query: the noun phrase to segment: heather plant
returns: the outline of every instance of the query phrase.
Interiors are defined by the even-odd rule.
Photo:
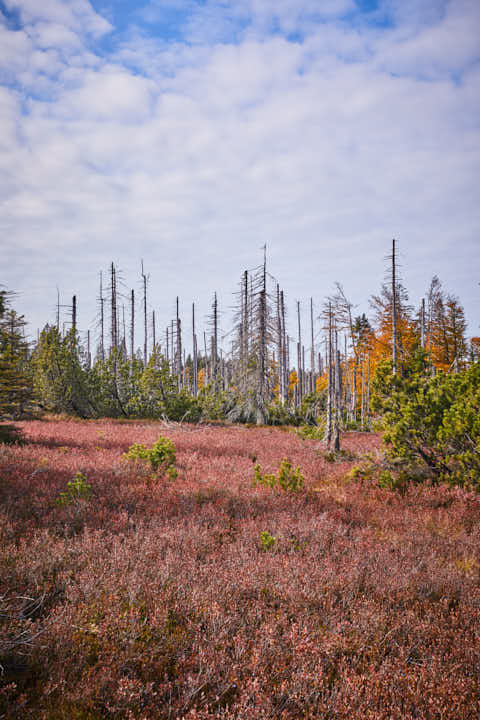
[[[156,423],[81,422],[53,421],[20,423],[28,442],[22,446],[3,446],[0,459],[0,588],[8,606],[0,605],[0,714],[5,720],[132,719],[249,720],[315,718],[401,720],[424,718],[455,720],[480,717],[479,646],[474,630],[479,625],[480,496],[461,487],[408,485],[404,494],[383,492],[378,486],[379,463],[370,482],[345,483],[343,478],[351,462],[328,464],[311,443],[273,428],[173,427],[168,431],[183,471],[181,484],[152,484],[132,465],[119,466],[119,454],[134,441],[150,448],[161,431]],[[76,505],[52,512],[55,498],[78,467],[95,479],[95,502],[88,503],[88,525],[84,532],[59,532],[59,516],[76,513]],[[313,490],[300,498],[291,492],[251,492],[252,446],[264,468],[277,468],[284,456],[299,464]],[[375,434],[344,434],[344,445],[359,457],[371,450],[373,465],[381,441]],[[261,530],[270,547],[263,551]],[[100,449],[97,431],[104,431]]]
[[[304,479],[299,466],[294,469],[291,462],[284,457],[281,462],[276,475],[268,473],[262,474],[261,470],[261,466],[257,463],[254,468],[254,473],[253,486],[259,485],[274,488],[278,487],[285,491],[294,492],[299,492],[303,486]]]
[[[67,483],[67,490],[63,492],[62,491],[56,501],[59,506],[66,506],[78,504],[81,501],[88,501],[91,495],[91,486],[88,484],[87,479],[82,472],[77,472],[73,480]]]

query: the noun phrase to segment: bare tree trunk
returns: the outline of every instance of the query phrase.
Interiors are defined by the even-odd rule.
[[[123,303],[122,304],[122,346],[126,355],[126,332],[125,313],[125,307]]]
[[[315,390],[315,356],[314,333],[314,328],[313,305],[313,299],[312,297],[310,302],[311,336],[311,372],[310,391],[312,394]]]
[[[328,316],[327,350],[328,374],[328,387],[327,402],[326,425],[326,433],[325,438],[327,446],[331,446],[333,430],[333,425],[332,421],[334,408],[333,407],[333,379],[332,356],[332,311],[331,304],[329,301]]]
[[[362,355],[362,367],[361,390],[361,429],[364,430],[365,424],[365,353],[363,350]]]
[[[243,284],[243,336],[242,359],[242,372],[244,383],[244,397],[247,398],[248,388],[248,373],[249,351],[249,308],[248,285],[248,271],[245,269]]]
[[[286,380],[287,398],[290,384],[290,336],[286,335],[286,352],[287,356],[286,361]]]
[[[297,365],[298,379],[297,386],[298,390],[297,395],[297,404],[300,405],[302,400],[302,386],[303,382],[302,363],[302,356],[301,333],[300,306],[300,303],[301,302],[297,301],[297,311],[298,331],[297,354]]]
[[[156,329],[155,316],[155,312],[153,309],[152,314],[152,334],[153,350],[155,350],[156,344]]]
[[[277,341],[277,350],[278,362],[277,369],[279,400],[283,403],[284,392],[283,387],[284,377],[283,364],[282,327],[281,314],[280,291],[278,283],[276,289],[276,309],[277,315],[276,319]]]
[[[303,398],[307,393],[307,378],[305,368],[305,348],[302,344],[302,353],[301,357],[302,363],[302,377],[303,381],[302,396]]]
[[[181,327],[181,323],[179,315],[179,299],[177,295],[176,302],[176,338],[177,342],[176,357],[176,364],[177,386],[180,391],[182,384],[182,350]]]
[[[100,270],[100,295],[99,299],[100,303],[100,329],[101,327],[100,346],[101,358],[103,362],[105,358],[104,328],[104,305],[105,299],[103,296],[102,277],[102,273]]]
[[[141,262],[141,272],[143,283],[143,302],[144,324],[144,366],[146,367],[147,363],[148,353],[148,338],[147,315],[147,277],[144,272],[143,259]]]
[[[282,361],[283,365],[283,389],[282,402],[284,403],[288,402],[289,374],[289,353],[287,345],[287,340],[285,318],[285,311],[284,294],[282,290],[280,293],[281,315],[282,348],[282,353],[283,357]]]
[[[340,408],[341,386],[340,352],[336,347],[335,358],[335,391],[334,395],[335,401],[334,413],[333,418],[332,445],[334,452],[339,452],[340,448]],[[335,346],[337,346],[337,342],[335,342]],[[336,337],[336,330],[335,335]]]
[[[218,371],[218,310],[217,295],[215,291],[214,295],[214,299],[212,308],[213,312],[213,332],[212,355],[212,370],[215,387],[217,391]]]
[[[116,285],[116,273],[113,261],[111,264],[111,344],[112,350],[116,349],[118,344],[117,323],[117,308]]]
[[[425,298],[422,298],[421,309],[420,314],[421,336],[421,347],[424,351],[425,349]]]
[[[367,426],[370,427],[370,353],[367,353],[367,376],[366,399],[366,412]]]
[[[395,242],[395,238],[392,241],[392,366],[393,374],[397,375],[397,299],[396,276],[396,265]],[[363,419],[362,421],[362,427],[363,425]]]
[[[196,304],[192,303],[192,332],[193,354],[193,393],[196,397],[198,394],[198,359],[197,342],[197,338],[195,330],[195,305]]]
[[[76,296],[75,294],[72,298],[72,322],[73,336],[75,340],[77,328],[77,307]]]
[[[134,314],[135,306],[134,291],[132,288],[131,293],[131,307],[130,330],[130,355],[133,360],[134,357],[134,322],[135,312]]]
[[[259,316],[259,326],[260,340],[258,364],[257,397],[257,424],[263,424],[265,421],[265,386],[266,364],[266,335],[267,329],[266,325],[267,321],[266,314],[266,291],[265,286],[260,293]],[[266,280],[265,273],[264,275],[264,283]]]

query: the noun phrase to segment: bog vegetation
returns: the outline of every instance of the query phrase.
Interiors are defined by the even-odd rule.
[[[119,292],[118,271],[112,263],[106,288],[100,273],[98,342],[81,342],[77,322],[77,298],[73,296],[70,315],[61,322],[61,304],[58,298],[56,323],[45,326],[35,342],[27,344],[24,331],[25,321],[11,308],[11,296],[4,290],[0,295],[0,413],[14,419],[31,410],[68,414],[83,418],[147,418],[191,422],[223,420],[262,424],[302,426],[302,433],[323,438],[333,452],[339,452],[341,431],[382,429],[388,449],[383,470],[385,482],[402,485],[407,481],[451,482],[476,487],[479,483],[479,375],[480,337],[467,338],[464,311],[458,299],[444,291],[438,277],[434,277],[418,309],[413,309],[397,271],[395,240],[390,258],[390,279],[371,300],[372,316],[357,316],[340,283],[315,314],[312,298],[307,342],[301,324],[300,302],[296,304],[294,336],[288,330],[284,292],[267,271],[266,256],[260,268],[242,273],[236,308],[229,331],[220,331],[218,301],[215,293],[209,325],[203,333],[203,352],[192,307],[191,338],[187,338],[182,324],[178,297],[176,316],[158,342],[155,315],[147,312],[148,279],[142,266],[143,295],[139,304],[133,289],[126,297]],[[142,348],[135,347],[139,306],[142,312]],[[229,350],[222,349],[222,337],[228,335]],[[125,303],[129,317],[128,333],[125,321]]]
[[[166,425],[156,422],[50,420],[19,422],[27,442],[1,447],[0,460],[0,715],[7,720],[167,720],[172,718],[250,720],[305,718],[351,720],[473,719],[480,716],[480,689],[478,631],[480,616],[480,495],[464,488],[410,483],[402,493],[379,487],[378,477],[344,479],[351,467],[376,463],[382,454],[376,433],[346,433],[341,441],[348,456],[331,463],[317,441],[272,427]],[[152,449],[160,433],[175,445],[177,478],[159,477],[147,461],[125,461],[122,456],[133,443]],[[285,457],[301,469],[303,484],[294,491],[262,483],[252,486],[255,463],[264,475],[276,477]]]
[[[46,325],[33,343],[26,340],[25,321],[14,310],[15,296],[0,292],[0,551],[0,718],[7,720],[172,720],[252,720],[281,719],[464,720],[480,717],[480,549],[480,338],[468,338],[462,305],[434,277],[421,307],[413,309],[397,272],[393,242],[389,280],[371,300],[372,316],[357,316],[341,285],[315,312],[312,300],[307,342],[297,302],[294,337],[288,333],[285,296],[265,265],[241,276],[238,307],[228,332],[229,352],[222,347],[217,296],[201,351],[192,307],[192,337],[187,341],[177,300],[177,314],[158,343],[154,314],[147,315],[148,278],[142,270],[142,349],[135,349],[138,298],[128,295],[130,326],[127,334],[115,265],[110,266],[108,287],[100,285],[98,343],[78,331],[76,296],[66,327],[58,300],[56,323]]]

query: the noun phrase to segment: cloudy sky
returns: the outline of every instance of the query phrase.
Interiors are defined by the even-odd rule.
[[[392,236],[399,240],[403,277],[414,303],[419,302],[434,272],[465,305],[471,334],[479,334],[480,276],[480,2],[474,0],[146,0],[3,0],[0,4],[0,241],[1,261],[0,282],[19,293],[16,304],[29,320],[31,331],[53,319],[57,285],[64,303],[76,292],[81,330],[94,327],[98,274],[113,260],[121,268],[126,286],[138,289],[141,257],[150,276],[150,304],[163,328],[172,315],[177,294],[185,311],[195,299],[202,318],[216,289],[228,324],[228,309],[241,272],[261,262],[261,245],[268,244],[269,268],[286,290],[292,315],[295,301],[313,297],[317,306],[338,279],[360,310],[368,310],[368,296],[379,289]]]

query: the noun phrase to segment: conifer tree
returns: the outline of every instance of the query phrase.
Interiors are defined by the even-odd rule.
[[[28,363],[28,344],[24,338],[25,321],[23,316],[19,316],[14,310],[9,307],[9,297],[7,291],[1,291],[0,296],[0,416],[4,415],[12,417],[19,417],[24,411],[31,397],[31,384]]]

